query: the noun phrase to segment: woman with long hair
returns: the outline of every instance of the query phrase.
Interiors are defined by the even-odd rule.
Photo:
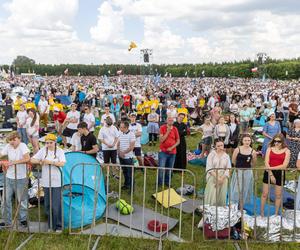
[[[214,139],[219,139],[223,140],[225,148],[227,148],[228,142],[229,144],[230,131],[229,126],[225,123],[225,119],[224,116],[221,116],[219,119],[218,123],[215,125],[214,134]]]
[[[229,141],[228,146],[228,153],[232,153],[233,150],[237,148],[239,140],[240,131],[240,127],[237,121],[236,115],[232,114],[229,116],[229,120],[228,124],[230,131]]]
[[[205,205],[218,206],[226,206],[227,187],[228,179],[230,174],[228,170],[231,168],[231,164],[229,155],[225,152],[224,147],[224,142],[220,139],[216,139],[214,143],[215,149],[210,152],[207,158],[206,171],[206,180],[207,182],[205,190]]]
[[[39,148],[39,127],[40,129],[39,122],[39,115],[38,115],[36,110],[34,109],[29,109],[28,112],[28,117],[26,123],[26,131],[29,141],[32,145],[33,149],[33,153],[35,154],[38,152]]]
[[[281,171],[287,168],[290,158],[290,151],[285,143],[285,137],[281,134],[276,134],[273,138],[270,143],[265,156],[265,169],[263,179],[263,189],[261,199],[261,216],[264,217],[264,207],[268,196],[270,184],[275,186],[275,215],[278,215],[280,206],[281,205],[283,185],[285,181],[285,172]]]
[[[230,198],[233,203],[239,203],[241,207],[241,200],[245,204],[246,202],[250,202],[250,200],[253,195],[253,173],[251,169],[253,167],[255,167],[257,158],[256,151],[251,147],[252,141],[252,137],[248,134],[244,134],[241,139],[241,146],[235,149],[232,156],[232,165],[236,170],[233,174],[231,181],[231,194]]]
[[[28,144],[28,140],[26,130],[26,123],[28,116],[24,103],[20,105],[20,110],[17,111],[16,119],[17,125],[17,130],[21,137],[21,141],[27,145]]]
[[[119,120],[120,110],[120,105],[117,98],[115,97],[114,97],[110,106],[110,112],[115,116],[115,120],[117,121]]]

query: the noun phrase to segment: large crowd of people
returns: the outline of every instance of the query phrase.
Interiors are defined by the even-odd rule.
[[[281,202],[281,196],[285,176],[282,170],[288,167],[300,169],[300,90],[298,81],[285,81],[231,78],[163,78],[157,83],[141,76],[93,77],[49,77],[31,78],[18,76],[0,83],[1,90],[0,99],[4,113],[3,127],[12,127],[12,118],[16,118],[17,132],[12,132],[7,138],[8,143],[0,153],[0,156],[8,156],[8,161],[2,164],[7,180],[5,213],[7,218],[1,225],[10,225],[12,221],[11,214],[13,192],[21,202],[20,217],[21,224],[26,225],[27,195],[21,192],[26,184],[26,163],[38,164],[42,166],[42,184],[45,189],[45,211],[49,216],[49,188],[52,188],[52,204],[60,205],[60,175],[52,169],[51,183],[49,187],[49,170],[51,166],[63,167],[65,161],[64,152],[57,144],[57,136],[62,138],[62,144],[65,149],[81,152],[96,157],[100,149],[103,153],[104,164],[117,163],[118,158],[121,165],[132,165],[135,156],[140,166],[144,165],[141,141],[143,126],[147,126],[149,137],[148,145],[155,150],[155,145],[159,143],[158,162],[159,171],[158,185],[171,185],[172,174],[168,171],[163,172],[163,168],[173,168],[185,169],[187,165],[187,135],[195,128],[203,134],[198,146],[201,151],[200,157],[207,158],[206,173],[205,204],[225,206],[227,197],[227,189],[231,167],[246,169],[242,174],[237,171],[231,179],[231,198],[233,202],[241,202],[240,193],[244,203],[252,197],[253,175],[251,168],[256,167],[257,157],[263,157],[264,161],[263,189],[261,199],[261,215],[264,216],[264,206],[268,196],[269,184],[275,185],[275,203],[277,215]],[[257,123],[263,127],[262,134],[264,138],[261,148],[253,148],[252,126]],[[134,190],[134,180],[130,166],[122,168],[124,176],[123,190]],[[52,221],[53,230],[61,230],[60,208],[53,211]],[[70,105],[64,105],[58,96],[66,96],[70,101]],[[45,146],[40,148],[39,139],[45,134]],[[54,122],[56,136],[50,128]],[[97,126],[101,127],[98,134],[94,133]],[[28,147],[29,142],[32,147],[31,152]],[[16,166],[17,174],[12,166]],[[300,197],[298,203],[300,210]]]

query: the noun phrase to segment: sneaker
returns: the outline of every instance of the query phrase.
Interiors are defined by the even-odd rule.
[[[62,233],[62,230],[60,229],[56,229],[55,232],[58,233]]]
[[[27,221],[22,221],[20,222],[21,226],[25,227],[29,226],[28,225]]]

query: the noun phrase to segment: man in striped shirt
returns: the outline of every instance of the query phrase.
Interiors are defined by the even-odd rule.
[[[129,129],[129,125],[128,121],[122,121],[120,124],[120,130],[121,132],[119,136],[119,140],[117,145],[117,149],[121,166],[124,165],[133,165],[133,155],[134,157],[133,151],[135,144],[136,139],[135,134],[130,131]],[[132,179],[134,174],[131,167],[122,167],[123,174],[125,179],[124,186],[121,188],[124,190],[130,190],[133,185],[134,180]]]

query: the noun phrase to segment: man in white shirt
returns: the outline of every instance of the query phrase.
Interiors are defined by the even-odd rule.
[[[44,125],[45,129],[46,132],[47,128],[48,121],[49,105],[47,100],[46,100],[44,95],[42,95],[41,94],[40,99],[38,103],[38,109],[40,116],[40,120],[43,125]]]
[[[83,117],[83,122],[87,123],[88,127],[87,129],[91,132],[95,131],[94,130],[95,122],[95,117],[92,113],[90,107],[87,106],[84,108],[85,112],[85,113]]]
[[[133,151],[135,144],[136,139],[134,133],[130,132],[129,129],[129,123],[126,121],[122,121],[120,124],[120,129],[121,133],[120,133],[118,142],[117,147],[117,149],[121,166],[123,171],[124,179],[125,179],[124,186],[121,188],[124,190],[131,190],[134,184],[134,180],[132,180],[132,171],[133,171],[132,167],[122,167],[122,165],[133,165]]]
[[[142,128],[141,124],[137,123],[136,120],[136,113],[131,113],[129,118],[130,118],[131,123],[130,121],[129,129],[131,132],[135,134],[136,139],[134,147],[134,153],[138,161],[140,166],[143,166],[143,161],[141,152],[142,152],[141,148],[141,144]]]
[[[115,118],[114,115],[110,113],[110,108],[107,106],[106,105],[104,109],[105,111],[106,112],[102,115],[101,120],[101,125],[104,125],[105,123],[106,118],[109,117],[112,119],[113,124],[115,124],[116,120],[115,122]]]
[[[29,152],[30,152],[28,148],[25,144],[21,142],[21,138],[18,132],[14,131],[9,134],[7,138],[8,144],[5,146],[0,154],[0,159],[4,156],[8,156],[8,161],[1,164],[6,172],[6,187],[4,195],[5,199],[4,208],[2,218],[4,218],[5,222],[0,223],[0,227],[3,226],[10,226],[12,223],[12,200],[14,194],[20,204],[19,217],[20,222],[22,226],[27,227],[27,218],[28,188],[27,167],[26,163],[30,160]]]
[[[67,114],[66,118],[63,125],[65,128],[63,131],[62,136],[64,147],[68,146],[67,145],[67,141],[66,137],[72,138],[73,134],[77,132],[77,127],[79,123],[80,119],[80,115],[79,111],[76,110],[77,106],[75,103],[72,103],[71,105],[71,109]]]
[[[109,163],[116,164],[117,154],[117,143],[119,135],[119,131],[117,129],[113,124],[111,117],[107,117],[106,120],[105,125],[101,128],[99,133],[98,138],[101,142],[104,160],[104,163],[107,164]]]

